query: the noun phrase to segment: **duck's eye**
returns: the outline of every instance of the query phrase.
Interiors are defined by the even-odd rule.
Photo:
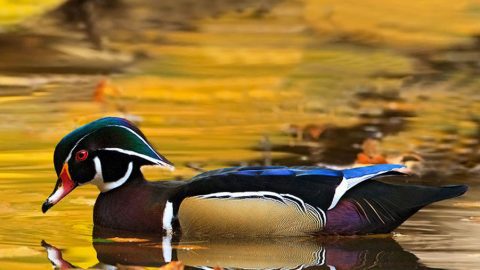
[[[83,161],[87,159],[88,155],[88,151],[84,150],[80,150],[76,153],[75,157],[76,161]]]

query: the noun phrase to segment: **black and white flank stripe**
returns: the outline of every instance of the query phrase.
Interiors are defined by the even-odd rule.
[[[321,228],[325,227],[326,221],[326,217],[325,212],[321,209],[304,202],[301,198],[290,194],[281,194],[273,192],[267,191],[253,191],[249,192],[220,192],[202,195],[194,196],[201,199],[232,199],[236,200],[253,199],[259,199],[272,201],[283,204],[287,205],[291,205],[295,207],[298,211],[305,215],[311,216],[317,225]]]

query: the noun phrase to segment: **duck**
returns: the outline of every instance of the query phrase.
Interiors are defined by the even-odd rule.
[[[381,177],[400,175],[409,176],[405,166],[397,164],[383,164],[338,170],[314,166],[249,166],[224,168],[202,172],[187,181],[147,181],[141,171],[141,166],[155,166],[172,170],[175,165],[155,149],[138,127],[126,119],[115,117],[106,117],[94,121],[76,129],[60,140],[54,151],[54,167],[58,177],[54,190],[42,205],[42,212],[45,213],[77,187],[89,184],[97,186],[100,192],[94,205],[93,222],[95,227],[131,232],[202,237],[276,237],[295,236],[383,234],[391,232],[423,207],[435,202],[460,196],[469,188],[465,185],[431,186],[396,184],[379,181]]]

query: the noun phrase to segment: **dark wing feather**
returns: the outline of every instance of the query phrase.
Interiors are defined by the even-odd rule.
[[[337,233],[344,234],[343,230],[348,226],[353,228],[345,233],[351,234],[354,231],[359,234],[368,233],[387,233],[393,230],[423,207],[429,204],[439,201],[459,196],[466,192],[467,187],[462,185],[438,187],[434,187],[411,185],[394,185],[373,180],[362,183],[348,191],[342,199],[343,202],[340,207],[336,208],[329,212],[330,223],[327,229],[330,233]],[[334,218],[336,212],[345,211],[345,202],[353,204],[362,218],[355,220],[348,218],[354,215],[343,212],[347,217]],[[348,224],[343,224],[343,222],[348,222]]]
[[[331,202],[336,188],[341,181],[343,177],[342,171],[333,170],[316,167],[294,167],[270,166],[268,167],[235,167],[211,171],[203,173],[195,177],[179,192],[174,200],[177,204],[187,197],[202,195],[223,192],[237,193],[238,192],[254,192],[263,191],[272,192],[280,194],[289,194],[301,198],[304,202],[316,207],[323,209],[327,209]]]

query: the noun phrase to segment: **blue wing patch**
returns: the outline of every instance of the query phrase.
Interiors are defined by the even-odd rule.
[[[350,179],[362,177],[370,175],[373,177],[373,176],[381,174],[388,172],[390,172],[395,169],[405,168],[405,166],[397,164],[382,164],[378,165],[375,165],[355,168],[343,170],[343,174],[346,179]]]
[[[293,176],[291,177],[300,176],[318,176],[337,177],[341,178],[343,176],[342,171],[336,170],[317,167],[297,167],[275,166],[264,166],[266,167],[258,166],[251,166],[249,167],[236,167],[226,168],[210,171],[205,172],[194,177],[193,180],[197,179],[214,176],[223,175],[236,175],[259,176]]]
[[[400,173],[393,170],[403,168],[406,166],[395,164],[381,164],[379,165],[375,165],[342,170],[337,170],[318,167],[297,167],[275,166],[268,166],[232,167],[209,171],[200,174],[192,178],[193,180],[208,177],[222,175],[235,175],[258,176],[291,176],[295,177],[304,176],[313,176],[336,177],[348,179],[354,179],[368,176],[372,177],[390,172],[395,173]]]
[[[295,175],[295,171],[286,168],[283,168],[279,169],[270,169],[259,171],[261,172],[260,175],[265,176],[293,176]]]
[[[315,168],[316,169],[300,170],[296,170],[296,176],[316,175],[321,176],[325,176],[340,177],[342,176],[342,172],[340,171],[331,169]]]
[[[241,175],[255,176],[259,174],[259,171],[257,170],[240,170],[242,171],[231,172],[230,174]],[[230,173],[221,173],[224,174],[228,174]]]

